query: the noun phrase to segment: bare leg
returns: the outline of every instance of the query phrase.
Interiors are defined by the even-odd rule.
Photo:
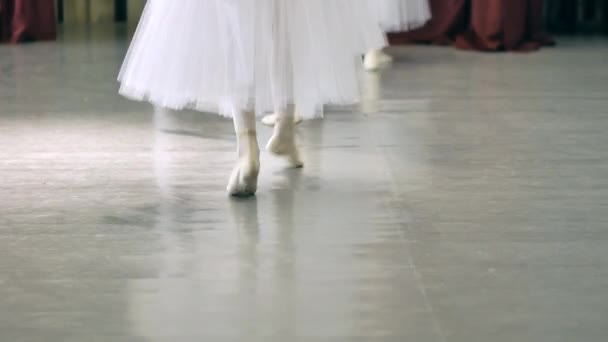
[[[295,167],[303,167],[295,141],[295,122],[294,124],[295,111],[293,103],[294,83],[294,71],[293,69],[288,31],[287,17],[284,15],[288,1],[281,0],[276,2],[274,17],[273,39],[275,43],[271,53],[271,73],[270,77],[274,106],[274,112],[276,116],[276,122],[273,135],[267,145],[267,150],[274,154],[288,157],[290,163]]]
[[[243,111],[235,111],[233,118],[237,141],[237,150],[238,158],[237,163],[232,172],[227,188],[228,193],[232,196],[253,196],[257,190],[257,185],[260,166],[259,155],[259,149],[257,139],[255,116],[255,112]]]

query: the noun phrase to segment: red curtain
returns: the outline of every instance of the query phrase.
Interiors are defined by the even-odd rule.
[[[25,41],[48,40],[52,40],[56,38],[56,21],[54,0],[0,0],[0,42],[16,43]]]
[[[543,6],[543,0],[430,0],[433,17],[431,21],[421,29],[406,33],[391,34],[389,38],[393,44],[413,43],[428,43],[446,45],[453,45],[460,49],[487,51],[531,51],[536,50],[543,46],[554,44],[553,40],[542,32]]]

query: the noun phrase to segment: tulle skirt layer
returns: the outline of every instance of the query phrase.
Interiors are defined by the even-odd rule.
[[[400,32],[407,31],[421,27],[431,18],[431,13],[429,4],[429,0],[367,0],[371,8],[372,13],[376,15],[377,20],[385,32]]]
[[[130,47],[119,75],[120,93],[132,99],[148,101],[157,105],[178,110],[188,108],[230,116],[237,110],[251,110],[260,115],[294,104],[306,119],[319,115],[324,104],[346,105],[357,102],[360,94],[358,77],[362,53],[370,49],[384,47],[385,40],[374,16],[366,6],[353,6],[351,0],[149,0]]]

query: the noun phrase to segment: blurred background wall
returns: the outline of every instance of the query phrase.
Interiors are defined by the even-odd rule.
[[[549,31],[557,33],[608,33],[608,1],[604,0],[545,0],[545,22]]]
[[[594,34],[603,33],[608,33],[608,0],[545,0],[544,7],[546,27],[549,31],[562,34],[573,33],[590,33]],[[58,19],[68,27],[72,24],[109,22],[113,21],[122,22],[137,22],[145,4],[146,0],[56,0]],[[449,2],[450,0],[439,0]]]
[[[59,22],[64,24],[65,28],[73,24],[93,23],[116,22],[137,22],[143,10],[146,0],[56,0],[57,8],[57,14]]]
[[[552,32],[561,33],[608,33],[608,0],[545,0],[545,21],[547,29]],[[95,23],[116,21],[121,22],[137,22],[145,4],[146,0],[57,0],[57,13],[59,21],[67,25],[75,23]]]
[[[433,9],[433,19],[418,31],[394,36],[393,42],[421,42],[446,43],[489,40],[505,40],[504,36],[513,36],[513,31],[523,37],[514,45],[525,46],[531,40],[536,44],[547,45],[548,39],[538,39],[544,31],[560,34],[586,34],[591,35],[608,34],[608,0],[429,0]],[[136,26],[147,0],[0,0],[0,43],[13,43],[55,39],[57,28],[56,22],[60,23],[60,32],[67,35],[78,34],[85,28],[108,27],[107,23],[127,23],[126,28],[131,30]],[[492,41],[490,45],[500,46],[499,50],[510,50],[510,45]],[[482,51],[487,47],[476,47]],[[126,26],[114,26],[121,29]]]

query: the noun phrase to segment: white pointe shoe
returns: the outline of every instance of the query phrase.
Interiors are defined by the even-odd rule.
[[[270,152],[279,156],[284,156],[288,158],[288,160],[292,167],[297,168],[301,168],[304,164],[301,159],[300,154],[295,141],[295,122],[285,122],[277,121],[275,126],[273,135],[268,142],[266,148]]]
[[[370,72],[377,71],[382,67],[388,64],[392,63],[393,59],[392,57],[386,54],[381,50],[374,50],[376,51],[371,51],[366,54],[364,58],[364,66],[365,70]]]
[[[269,126],[273,126],[277,123],[278,116],[275,112],[274,114],[270,114],[263,117],[261,122],[265,125]],[[303,121],[301,117],[299,115],[295,115],[294,118],[294,123],[297,124],[301,123]]]
[[[257,188],[260,165],[259,156],[259,149],[255,135],[247,137],[247,141],[248,145],[246,150],[247,152],[240,156],[231,174],[227,188],[227,191],[230,196],[241,197],[247,197],[255,195]]]

